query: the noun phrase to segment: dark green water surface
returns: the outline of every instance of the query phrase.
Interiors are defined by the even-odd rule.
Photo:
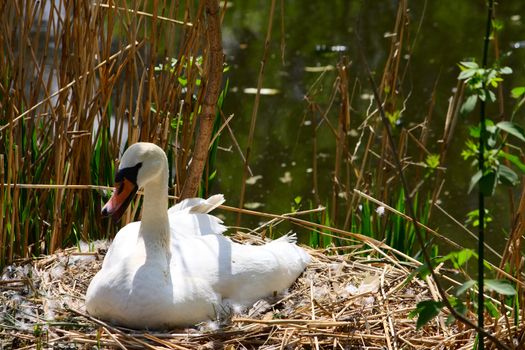
[[[312,135],[312,115],[308,114],[304,96],[321,74],[307,71],[309,67],[336,65],[344,54],[351,62],[349,73],[350,85],[358,84],[352,101],[351,128],[357,130],[364,119],[371,90],[366,78],[363,64],[359,60],[355,31],[359,28],[367,60],[376,77],[380,79],[390,47],[389,33],[393,31],[397,10],[397,1],[282,1],[277,1],[268,58],[265,68],[263,87],[278,90],[277,94],[261,96],[250,165],[254,175],[262,176],[255,184],[246,186],[246,202],[254,206],[260,203],[258,210],[274,213],[290,212],[294,198],[301,196],[304,209],[308,209],[309,201],[314,201],[312,169],[313,150]],[[439,1],[408,1],[409,17],[407,42],[402,51],[402,71],[407,66],[405,79],[400,87],[401,96],[406,100],[406,109],[403,113],[403,125],[408,127],[422,122],[427,114],[433,89],[436,85],[435,104],[428,148],[432,152],[440,152],[437,142],[441,137],[449,100],[457,83],[458,62],[471,58],[481,61],[486,17],[486,1],[443,0]],[[226,60],[232,69],[227,73],[231,87],[223,109],[226,115],[235,114],[231,124],[241,148],[245,153],[255,94],[244,93],[246,88],[256,88],[271,1],[234,1],[225,14],[223,27],[223,41]],[[503,65],[511,66],[515,73],[504,78],[505,112],[508,118],[514,102],[510,97],[510,89],[525,84],[525,1],[504,1],[497,7],[496,16],[503,26],[497,37]],[[447,159],[445,185],[440,200],[443,207],[460,221],[464,221],[466,213],[477,207],[477,193],[466,194],[473,169],[460,156],[468,132],[467,126],[476,122],[478,115],[477,111],[471,116],[459,120]],[[211,191],[225,193],[229,205],[238,205],[242,179],[242,161],[229,136],[225,132],[221,139],[221,147],[232,150],[218,153],[218,182]],[[326,125],[320,125],[318,136],[319,197],[322,203],[330,203],[335,149],[334,137]],[[487,200],[494,219],[488,234],[488,240],[499,252],[505,245],[504,237],[511,221],[506,189],[500,189],[496,195]],[[429,225],[464,246],[475,247],[475,241],[449,219],[435,211]],[[324,75],[317,86],[324,88],[314,98],[325,109],[338,71],[333,70]],[[338,98],[327,118],[336,126],[339,103]],[[243,226],[253,226],[263,219],[243,216]],[[498,119],[496,105],[489,107],[489,116]],[[516,121],[525,125],[524,112],[520,112]],[[234,224],[235,216],[227,214],[228,224]],[[287,231],[289,226],[278,226],[277,231]],[[352,150],[358,140],[356,136],[350,146]],[[284,28],[282,24],[281,4],[284,11]],[[515,188],[514,193],[519,199],[520,188]],[[490,63],[495,60],[492,45]]]

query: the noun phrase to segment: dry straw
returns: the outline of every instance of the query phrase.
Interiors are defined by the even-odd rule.
[[[447,315],[443,314],[420,330],[415,329],[415,320],[408,316],[419,300],[438,298],[434,282],[429,277],[425,280],[410,279],[409,271],[417,266],[401,261],[386,250],[379,254],[380,248],[365,249],[360,245],[336,248],[340,254],[332,254],[333,249],[321,250],[307,249],[314,260],[293,286],[282,295],[259,301],[250,310],[238,310],[220,323],[204,323],[195,327],[151,332],[120,328],[93,318],[84,312],[84,296],[88,283],[100,267],[108,243],[99,241],[90,246],[82,244],[80,248],[72,248],[35,260],[21,260],[9,268],[0,281],[0,301],[3,306],[0,339],[4,349],[60,348],[65,346],[131,349],[138,348],[161,349],[193,349],[224,348],[272,349],[295,348],[344,349],[456,349],[472,347],[476,333],[465,329],[459,323],[446,324]],[[261,243],[261,239],[247,234],[237,233],[234,240],[255,244]],[[512,322],[507,326],[501,321],[497,331],[501,337],[514,328]]]

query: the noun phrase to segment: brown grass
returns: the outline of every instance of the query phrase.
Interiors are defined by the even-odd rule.
[[[316,250],[307,248],[314,260],[296,283],[283,295],[259,301],[249,310],[234,314],[217,329],[210,323],[204,323],[194,328],[149,332],[119,328],[93,318],[83,311],[84,296],[88,283],[100,267],[107,243],[97,242],[93,253],[72,248],[34,260],[23,260],[10,267],[0,281],[0,300],[3,307],[0,341],[4,349],[23,349],[60,347],[89,348],[93,347],[130,349],[135,348],[166,349],[245,348],[252,349],[306,348],[417,349],[456,349],[472,347],[475,332],[464,329],[459,323],[445,324],[447,314],[443,314],[419,331],[415,329],[415,320],[408,316],[419,300],[438,298],[434,282],[429,278],[423,281],[416,278],[410,280],[410,271],[415,265],[400,261],[388,251],[357,245],[336,248],[342,254],[334,255],[332,249]],[[233,239],[258,245],[261,239],[247,234],[239,233]],[[502,337],[509,329],[502,322],[497,331]]]

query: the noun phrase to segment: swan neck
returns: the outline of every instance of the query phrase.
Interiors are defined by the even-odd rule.
[[[168,193],[167,174],[163,171],[158,177],[148,182],[144,187],[144,197],[141,224],[141,231],[149,235],[157,235],[164,239],[169,240],[169,222],[167,210],[168,202]]]

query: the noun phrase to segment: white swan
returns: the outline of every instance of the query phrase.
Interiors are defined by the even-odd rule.
[[[103,213],[117,219],[121,216],[138,188],[144,188],[142,221],[128,224],[119,231],[107,253],[101,269],[92,280],[86,294],[86,309],[92,315],[126,327],[155,329],[189,325],[215,318],[224,306],[238,304],[247,306],[260,298],[282,290],[290,286],[310,261],[310,256],[287,237],[259,246],[236,244],[223,235],[225,228],[219,218],[206,214],[224,201],[222,195],[212,196],[208,200],[198,199],[186,200],[167,210],[168,194],[168,178],[167,159],[162,149],[150,143],[136,143],[128,148],[122,158],[116,177],[116,189],[112,197],[103,209]]]

